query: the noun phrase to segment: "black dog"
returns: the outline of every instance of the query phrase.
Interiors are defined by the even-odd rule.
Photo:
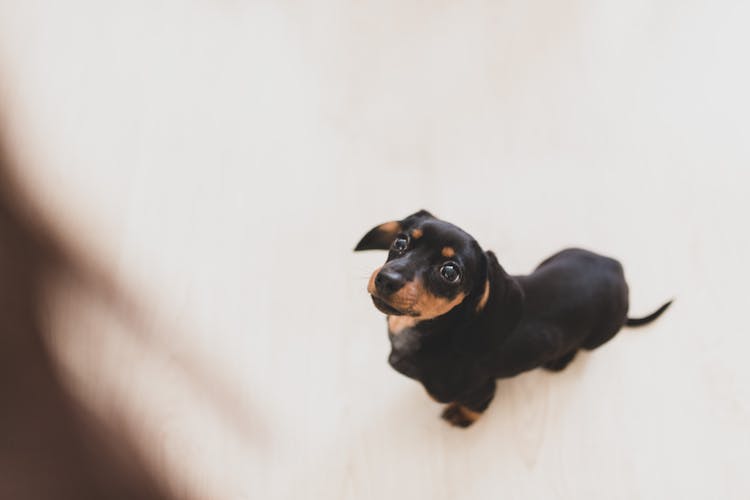
[[[471,425],[489,405],[494,396],[496,379],[510,377],[541,366],[552,371],[562,370],[570,363],[579,349],[592,350],[608,341],[624,326],[639,326],[654,320],[670,305],[670,301],[648,316],[640,319],[628,319],[628,289],[620,262],[582,249],[566,249],[548,258],[529,276],[509,276],[491,251],[484,252],[474,238],[456,226],[440,220],[423,210],[404,219],[379,225],[365,235],[354,250],[382,249],[390,251],[386,263],[372,274],[367,287],[375,306],[387,315],[389,336],[392,346],[389,362],[397,371],[420,382],[436,401],[448,404],[441,416],[453,425],[464,427]]]

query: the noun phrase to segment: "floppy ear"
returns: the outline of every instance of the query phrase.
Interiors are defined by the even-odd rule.
[[[400,221],[391,221],[379,225],[370,230],[359,242],[354,249],[355,251],[370,250],[388,250],[396,236],[401,231],[402,226]]]
[[[498,331],[501,335],[509,333],[519,322],[523,313],[525,297],[518,281],[508,274],[499,263],[493,251],[487,251],[488,263],[488,271],[492,284],[490,292],[490,300],[492,304],[488,304],[485,310],[492,309],[491,314],[495,315]]]
[[[416,221],[427,218],[434,218],[434,216],[425,210],[421,210],[400,221],[392,221],[381,224],[370,230],[359,242],[355,248],[354,251],[371,250],[388,250],[396,236],[402,231],[406,229]]]

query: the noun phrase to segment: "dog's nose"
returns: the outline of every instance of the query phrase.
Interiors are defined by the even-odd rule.
[[[381,270],[375,278],[375,285],[378,292],[386,296],[394,293],[404,286],[406,280],[400,273],[390,270]]]

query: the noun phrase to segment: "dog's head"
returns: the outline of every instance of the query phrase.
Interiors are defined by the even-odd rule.
[[[483,307],[489,293],[487,256],[473,237],[454,225],[438,219],[426,211],[422,210],[399,221],[393,221],[378,225],[368,232],[356,246],[355,251],[374,249],[388,250],[388,257],[384,265],[374,271],[369,281],[367,289],[376,307],[387,315],[406,315],[420,321],[442,316],[460,305],[470,304],[476,309]]]

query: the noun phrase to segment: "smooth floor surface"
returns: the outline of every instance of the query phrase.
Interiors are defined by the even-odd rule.
[[[747,63],[749,4],[740,2],[334,2],[130,2],[115,6],[78,0],[70,2],[0,0],[0,121],[24,193],[70,248],[120,291],[110,297],[65,277],[49,286],[49,340],[73,391],[101,417],[134,437],[145,458],[180,498],[239,499],[741,499],[750,497],[750,377],[748,189],[750,178],[750,68]],[[441,408],[415,383],[389,368],[385,321],[366,295],[366,280],[385,254],[351,252],[358,239],[374,225],[424,208],[467,229],[513,273],[525,273],[560,247],[581,246],[622,260],[631,289],[631,315],[644,315],[674,296],[673,308],[648,328],[625,330],[603,347],[578,358],[560,375],[534,371],[501,383],[488,413],[469,430],[451,428],[438,418]]]

